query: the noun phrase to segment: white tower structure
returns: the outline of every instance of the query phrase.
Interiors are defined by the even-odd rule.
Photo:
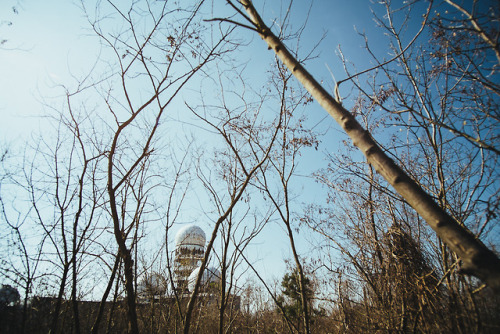
[[[204,256],[206,237],[204,231],[199,227],[195,225],[188,225],[180,229],[175,236],[175,255],[174,262],[175,286],[178,292],[183,293],[188,291],[188,283],[189,275],[198,267],[199,267]]]

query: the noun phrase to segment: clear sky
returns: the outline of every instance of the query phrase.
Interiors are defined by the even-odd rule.
[[[76,2],[61,0],[36,1],[32,0],[2,0],[0,4],[0,18],[3,23],[0,27],[0,39],[7,40],[0,49],[0,139],[2,143],[9,143],[21,151],[24,141],[29,140],[31,136],[47,129],[44,118],[44,101],[54,102],[61,91],[56,87],[60,84],[71,85],[91,67],[100,51],[96,38],[92,37],[88,24]],[[378,43],[383,40],[375,34],[371,10],[374,6],[370,0],[315,0],[312,4],[309,20],[300,44],[305,53],[317,42],[323,33],[328,33],[318,49],[319,56],[308,64],[308,69],[331,90],[333,83],[328,67],[333,71],[337,80],[342,79],[344,75],[336,50],[340,45],[350,61],[358,64],[360,70],[370,66],[369,62],[364,61],[361,51],[364,41],[355,30],[373,35],[372,43]],[[266,270],[268,277],[281,277],[285,266],[282,260],[291,258],[290,249],[282,228],[278,226],[269,226],[255,245],[255,256]],[[311,124],[320,124],[318,128],[322,131],[333,128],[324,139],[329,145],[323,144],[318,152],[305,152],[304,172],[323,164],[321,155],[326,151],[334,151],[336,146],[332,144],[338,136],[337,128],[318,105],[314,104],[309,107]],[[254,41],[246,51],[250,60],[247,75],[252,81],[252,75],[259,77],[265,74],[265,67],[273,61],[273,54],[255,34],[241,31],[243,37]],[[299,188],[308,197],[303,200],[314,203],[321,200],[323,195],[317,191],[318,187],[311,179],[304,178],[303,183]],[[268,22],[279,15],[279,8],[272,8],[280,1],[254,1],[258,10],[264,8],[262,15]],[[292,12],[292,22],[303,23],[311,2],[304,0],[296,0]],[[310,245],[301,233],[298,239],[300,250],[305,252]],[[210,231],[206,225],[200,224],[208,235]]]
[[[43,113],[40,103],[42,98],[51,97],[58,93],[54,86],[63,83],[73,82],[72,75],[79,76],[91,66],[99,51],[97,40],[90,35],[89,26],[79,6],[77,1],[51,0],[43,1],[21,0],[5,0],[0,3],[0,19],[3,23],[0,27],[0,36],[2,40],[7,40],[0,51],[0,72],[3,78],[0,82],[0,110],[2,117],[0,128],[1,137],[9,141],[15,138],[25,138],[30,131],[37,130],[39,119],[33,118]],[[305,51],[317,42],[322,34],[327,32],[327,36],[319,48],[321,57],[310,65],[310,69],[323,80],[331,81],[326,64],[333,70],[340,69],[340,62],[334,51],[339,45],[354,57],[358,54],[357,50],[362,46],[362,39],[356,37],[355,27],[360,31],[370,31],[373,26],[369,0],[344,1],[340,0],[315,0],[311,9],[311,13],[304,37],[301,41],[301,49]],[[310,1],[295,1],[292,14],[299,20],[303,21],[310,5]],[[266,48],[262,43],[254,43],[255,53],[251,55],[269,63],[273,60],[271,52],[262,52],[259,47]],[[263,17],[269,20],[279,15],[278,8],[271,10],[269,4],[264,4]],[[258,9],[261,2],[255,1]],[[251,38],[258,39],[250,34],[246,34]],[[11,9],[16,8],[17,14]]]
[[[85,22],[80,9],[70,1],[26,1],[1,1],[0,6],[0,13],[3,24],[0,28],[1,38],[7,40],[0,51],[0,72],[2,76],[0,83],[0,112],[2,116],[0,131],[3,140],[10,141],[18,138],[22,140],[27,139],[32,131],[38,131],[40,119],[37,117],[43,114],[42,99],[58,94],[54,88],[57,85],[69,81],[72,73],[76,74],[90,65],[95,58],[96,45],[86,38]],[[16,8],[17,14],[13,12],[12,7]],[[13,23],[10,26],[6,21]]]

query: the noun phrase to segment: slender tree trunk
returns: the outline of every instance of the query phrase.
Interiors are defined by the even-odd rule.
[[[303,318],[304,328],[304,333],[309,334],[310,332],[310,316],[309,312],[308,307],[307,293],[305,283],[305,277],[301,263],[297,253],[293,236],[291,228],[288,222],[286,225],[288,231],[290,243],[291,245],[294,258],[299,276],[299,285],[301,298]]]
[[[374,175],[372,166],[369,166],[369,180],[368,201],[369,211],[370,223],[373,235],[375,247],[375,250],[379,264],[382,268],[383,263],[383,259],[381,251],[380,246],[375,220],[375,212],[373,196],[373,191]]]
[[[27,320],[27,311],[28,301],[29,291],[31,284],[31,280],[29,276],[28,277],[28,278],[24,295],[23,307],[22,316],[21,329],[21,333],[25,333],[26,324]]]
[[[131,333],[135,334],[139,334],[136,307],[136,297],[134,288],[133,271],[133,261],[130,252],[126,252],[128,253],[123,257],[124,266],[125,286],[127,296],[126,301],[127,305],[127,309],[129,320],[130,329]]]
[[[72,281],[71,296],[73,312],[73,322],[76,334],[80,334],[80,324],[78,303],[77,296],[77,275],[78,277],[77,268],[77,254],[78,250],[77,243],[77,232],[78,222],[81,211],[81,201],[80,203],[80,209],[76,216],[75,221],[73,227],[72,254],[72,260],[71,258],[72,266]],[[81,193],[80,196],[81,199]]]
[[[227,254],[229,245],[231,229],[232,225],[232,217],[229,217],[228,222],[228,226],[227,237],[224,241],[224,245],[223,254],[221,262],[222,263],[220,283],[220,296],[219,321],[219,333],[222,334],[224,331],[224,315],[227,303],[226,294],[226,290],[227,258]]]
[[[402,196],[461,259],[462,263],[461,268],[462,273],[474,275],[484,281],[498,293],[500,293],[500,259],[469,231],[455,220],[442,208],[413,180],[390,158],[386,155],[380,146],[374,141],[369,132],[360,125],[351,113],[344,108],[314,79],[264,23],[250,0],[238,0],[244,7],[259,34],[285,65],[322,107],[335,119],[365,156],[367,160],[384,179]]]
[[[120,261],[120,256],[121,255],[117,254],[115,260],[114,266],[112,270],[110,280],[109,278],[108,284],[100,302],[98,313],[95,320],[91,330],[92,334],[97,334],[99,330],[99,325],[101,321],[104,311],[106,305],[106,301],[108,297],[110,292],[117,272],[119,267]]]
[[[107,327],[107,329],[106,333],[111,333],[113,322],[113,314],[115,310],[117,302],[119,291],[120,280],[118,278],[116,281],[114,293],[113,298],[109,312]],[[119,271],[121,271],[121,268],[119,268]]]
[[[73,311],[73,321],[76,334],[80,334],[80,327],[79,312],[77,296],[77,279],[76,262],[76,258],[74,258],[72,274],[72,290],[71,295]]]
[[[64,292],[64,288],[66,284],[67,277],[69,270],[69,265],[67,262],[64,266],[60,285],[55,307],[52,319],[51,327],[49,332],[54,334],[57,333],[57,329],[58,325],[60,311]]]
[[[119,217],[116,206],[116,199],[114,190],[112,186],[112,155],[110,155],[110,159],[108,173],[109,180],[108,183],[108,192],[110,200],[110,205],[113,221],[115,238],[119,248],[119,253],[123,261],[124,267],[126,298],[127,310],[129,325],[131,333],[135,334],[139,334],[136,310],[136,299],[134,287],[134,275],[133,266],[134,266],[131,253],[127,247],[123,232],[120,227]]]

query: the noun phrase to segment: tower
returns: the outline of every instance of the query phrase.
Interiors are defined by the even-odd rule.
[[[181,293],[188,292],[188,279],[190,274],[198,267],[199,267],[204,256],[206,238],[203,230],[199,227],[195,225],[189,225],[180,229],[175,236],[174,272],[175,276],[174,281],[176,290]]]

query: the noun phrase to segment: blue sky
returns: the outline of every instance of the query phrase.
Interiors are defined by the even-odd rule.
[[[37,130],[39,121],[36,116],[41,114],[40,99],[58,95],[54,86],[73,81],[71,75],[79,76],[91,66],[99,51],[96,39],[91,36],[91,31],[76,1],[48,0],[43,2],[26,0],[12,0],[0,2],[1,19],[4,23],[0,28],[0,37],[7,40],[0,52],[0,70],[4,79],[0,83],[0,111],[4,120],[0,125],[1,137],[8,141],[18,137],[25,138],[32,130]],[[361,31],[369,31],[373,25],[370,10],[371,3],[367,0],[346,1],[328,0],[316,0],[313,4],[309,21],[300,47],[304,51],[316,43],[324,32],[329,33],[319,49],[321,57],[308,68],[326,82],[331,80],[326,64],[334,71],[340,68],[340,63],[335,53],[338,44],[354,57],[358,54],[357,50],[362,46],[362,40],[356,37],[354,27]],[[272,63],[273,53],[261,51],[266,46],[251,34],[246,34],[250,38],[254,38],[255,53],[250,56],[258,59],[260,63]],[[309,11],[309,1],[296,1],[292,11],[299,21],[305,19],[303,13]],[[262,15],[269,21],[278,15],[277,10],[268,9],[267,3]],[[12,12],[12,7],[16,7],[18,14]],[[256,76],[260,71],[255,71]]]

